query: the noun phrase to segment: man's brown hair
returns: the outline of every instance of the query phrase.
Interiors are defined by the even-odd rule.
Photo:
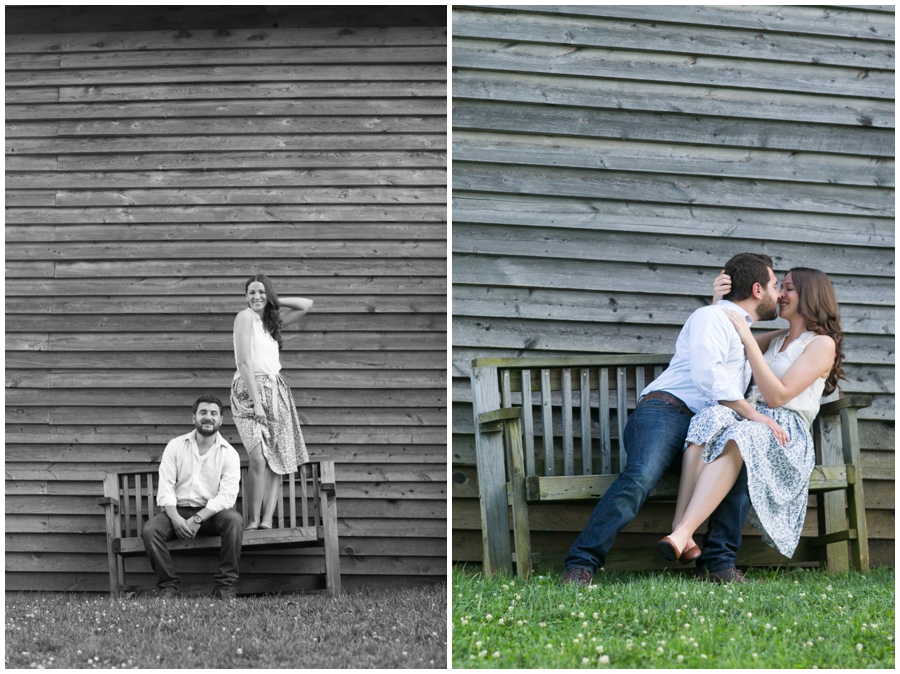
[[[723,299],[734,301],[740,301],[751,297],[753,284],[759,283],[765,288],[770,280],[768,270],[773,267],[772,259],[766,254],[742,253],[734,256],[724,266],[725,273],[731,277],[731,290]]]

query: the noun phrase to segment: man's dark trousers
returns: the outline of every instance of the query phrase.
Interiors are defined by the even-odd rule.
[[[221,536],[220,564],[214,578],[217,587],[232,587],[237,583],[239,575],[239,565],[243,533],[243,517],[233,508],[220,511],[202,523],[197,535]],[[166,542],[178,538],[174,528],[167,514],[163,512],[152,517],[143,528],[142,535],[146,551],[152,566],[158,577],[158,588],[172,587],[178,588],[181,580],[175,571]],[[177,512],[183,518],[188,520],[203,508],[178,507]]]
[[[571,547],[565,562],[566,568],[582,568],[592,573],[603,566],[617,534],[632,520],[665,471],[671,467],[680,472],[683,447],[691,419],[671,404],[659,399],[643,399],[629,418],[624,433],[627,461],[625,469],[613,483],[596,506],[587,525]],[[742,528],[749,512],[750,502],[747,490],[746,467],[742,468],[736,484],[710,518],[703,543],[703,554],[697,564],[698,568],[711,572],[734,567],[737,551],[740,546]]]

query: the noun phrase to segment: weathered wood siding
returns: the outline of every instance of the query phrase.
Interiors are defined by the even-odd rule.
[[[453,28],[453,559],[471,561],[481,559],[469,366],[476,356],[568,353],[671,353],[682,322],[709,299],[712,279],[731,254],[757,250],[772,255],[779,275],[796,265],[826,270],[836,284],[847,337],[846,391],[872,394],[876,404],[861,414],[862,457],[873,564],[894,564],[894,17],[892,7],[815,7],[579,6],[453,7]],[[590,505],[532,508],[535,547],[563,553],[588,519]],[[671,525],[671,506],[648,505],[618,539],[616,563],[634,564]],[[809,511],[807,531],[814,531],[815,511]],[[759,533],[747,527],[748,541]]]
[[[292,388],[311,454],[336,460],[342,584],[349,589],[436,580],[446,575],[446,27],[288,28],[6,35],[6,588],[10,590],[105,590],[108,586],[100,481],[106,470],[157,464],[167,440],[190,430],[190,406],[199,393],[211,391],[227,403],[234,365],[231,329],[234,315],[245,306],[242,284],[256,270],[269,274],[281,294],[312,297],[316,305],[297,329],[286,329],[282,372]],[[246,553],[242,579],[282,575],[288,586],[305,587],[322,563],[308,552]],[[155,580],[145,557],[126,562],[135,582]],[[217,564],[214,556],[183,563],[188,571],[207,579]],[[228,412],[222,434],[246,456]]]

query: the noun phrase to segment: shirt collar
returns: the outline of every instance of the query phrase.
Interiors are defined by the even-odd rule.
[[[749,325],[753,325],[753,319],[747,311],[740,306],[731,301],[723,299],[720,299],[717,305],[737,312],[743,315]]]
[[[187,434],[187,439],[192,449],[199,453],[199,448],[197,438],[198,431],[195,429]],[[210,448],[212,450],[223,444],[224,441],[219,432],[217,431],[214,441]]]

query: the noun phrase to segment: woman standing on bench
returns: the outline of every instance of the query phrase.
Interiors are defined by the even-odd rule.
[[[749,522],[763,532],[763,540],[790,558],[798,543],[806,512],[810,474],[816,462],[810,427],[818,412],[821,396],[834,392],[843,376],[843,337],[838,306],[831,281],[819,270],[795,267],[783,278],[779,303],[780,317],[788,321],[789,328],[754,337],[743,317],[725,309],[743,342],[756,384],[741,416],[727,407],[716,405],[701,412],[691,422],[687,437],[673,532],[659,541],[659,549],[668,560],[691,561],[680,557],[686,549],[691,560],[700,554],[694,550],[693,533],[726,496],[746,464],[748,488],[752,506]],[[714,284],[714,302],[730,291],[730,278],[722,272]],[[763,424],[753,420],[761,416],[768,417]]]
[[[314,305],[312,300],[298,297],[278,298],[270,280],[263,274],[256,274],[244,284],[248,308],[238,313],[234,323],[233,337],[237,369],[231,387],[231,411],[243,444],[249,455],[249,465],[244,504],[248,517],[247,529],[270,529],[280,492],[282,476],[290,473],[309,460],[292,394],[279,373],[281,369],[279,352],[282,347],[281,329],[298,321]]]

